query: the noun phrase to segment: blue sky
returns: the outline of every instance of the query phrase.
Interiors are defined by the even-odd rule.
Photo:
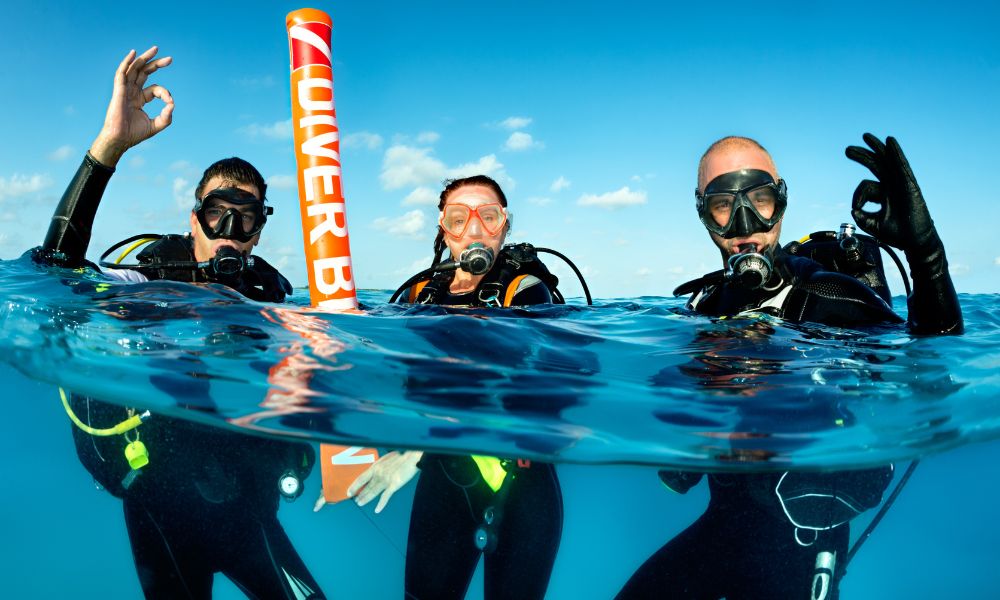
[[[689,3],[677,9],[667,3],[401,2],[312,3],[333,16],[334,85],[342,143],[343,177],[356,278],[361,288],[392,288],[429,261],[441,179],[481,171],[500,179],[512,204],[514,239],[562,250],[582,267],[595,294],[605,298],[668,294],[679,283],[721,266],[717,252],[696,217],[693,194],[698,157],[713,140],[730,133],[755,137],[771,151],[790,190],[782,241],[848,221],[851,192],[866,172],[842,155],[865,131],[898,137],[917,175],[946,246],[957,289],[972,293],[998,292],[1000,209],[992,185],[1000,127],[1000,43],[994,29],[1000,9],[987,3],[769,3],[763,9],[744,3]],[[249,159],[268,179],[275,213],[258,252],[282,268],[297,287],[306,283],[294,177],[285,14],[305,4],[280,2],[196,3],[184,1],[127,10],[118,3],[43,2],[6,6],[0,37],[0,196],[0,258],[11,258],[42,241],[52,209],[102,123],[115,67],[127,50],[158,44],[175,62],[154,80],[170,90],[177,103],[172,127],[126,154],[110,184],[95,227],[91,256],[134,232],[184,232],[199,172],[217,158],[234,155]],[[567,296],[580,294],[568,271],[552,259]]]

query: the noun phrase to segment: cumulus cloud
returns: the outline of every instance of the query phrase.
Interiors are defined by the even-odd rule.
[[[53,151],[48,155],[48,159],[52,161],[63,161],[75,155],[75,151],[73,147],[69,145],[63,145]]]
[[[292,119],[282,121],[278,121],[270,124],[262,124],[254,123],[238,128],[237,132],[251,138],[264,138],[276,140],[287,140],[292,139]]]
[[[419,186],[443,179],[447,171],[445,164],[432,156],[430,148],[419,148],[403,145],[397,145],[389,148],[384,155],[382,171],[380,179],[383,189],[390,190],[408,186]]]
[[[380,181],[384,190],[392,190],[410,186],[417,187],[440,184],[443,179],[465,177],[477,174],[487,175],[495,179],[503,186],[513,188],[516,182],[504,171],[504,165],[492,154],[482,157],[477,162],[467,163],[451,168],[447,167],[444,163],[431,155],[432,149],[401,145],[395,145],[385,151]]]
[[[48,175],[37,174],[29,175],[14,174],[8,178],[0,176],[0,201],[25,195],[39,192],[52,185],[52,182]]]
[[[417,239],[421,238],[425,228],[426,222],[426,218],[423,211],[416,209],[396,218],[379,217],[372,223],[376,229],[398,237],[405,237]]]
[[[968,265],[960,263],[953,263],[949,265],[949,271],[952,276],[959,277],[963,276],[967,274],[971,271],[971,267]]]
[[[541,206],[545,206],[551,203],[553,199],[546,197],[542,197],[535,196],[527,198],[527,202],[536,205]]]
[[[513,189],[515,186],[515,182],[506,172],[503,165],[494,154],[491,154],[480,158],[477,162],[460,165],[447,171],[447,177],[452,178],[460,178],[478,174],[487,175],[494,179],[503,187]]]
[[[596,206],[610,210],[628,206],[645,204],[647,200],[646,192],[642,191],[632,191],[627,185],[618,190],[598,195],[592,194],[585,194],[579,198],[577,204],[584,206]]]
[[[556,193],[571,186],[571,182],[563,176],[559,176],[550,186],[550,191]]]
[[[440,139],[440,134],[436,132],[432,131],[427,131],[419,133],[416,139],[417,143],[424,144],[432,144],[436,142]]]
[[[544,143],[534,140],[530,134],[518,131],[511,134],[504,145],[504,149],[510,151],[523,151],[531,149],[540,149],[544,147]]]
[[[512,116],[498,123],[499,126],[510,130],[519,129],[526,127],[532,123],[533,119],[529,117]]]
[[[635,276],[640,277],[647,277],[651,275],[653,271],[647,267],[641,267],[635,271]]]
[[[439,201],[439,193],[433,189],[425,186],[420,186],[409,193],[402,201],[402,205],[425,205],[436,206]]]
[[[272,175],[266,179],[266,183],[270,188],[286,190],[294,188],[297,182],[297,177],[292,175]]]
[[[994,265],[996,266],[1000,266],[1000,256],[997,256],[994,260]]]
[[[370,150],[376,150],[382,146],[384,140],[381,135],[365,131],[361,131],[344,136],[341,141],[345,148],[360,148]]]
[[[185,178],[179,177],[175,177],[172,183],[172,187],[173,197],[178,210],[184,212],[191,210],[194,204],[194,197],[195,185]]]

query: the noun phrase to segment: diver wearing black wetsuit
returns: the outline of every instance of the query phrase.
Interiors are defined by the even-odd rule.
[[[311,446],[243,434],[155,414],[127,434],[99,438],[73,426],[74,439],[80,460],[101,486],[123,501],[125,518],[140,583],[146,598],[211,598],[214,572],[224,573],[250,598],[324,598],[318,585],[295,550],[277,518],[279,497],[295,498],[316,459]],[[132,271],[109,271],[115,278],[133,281],[160,279],[222,283],[253,299],[280,302],[292,291],[286,279],[262,260],[241,260],[240,270],[216,271],[213,264],[200,266],[195,262],[192,237],[166,236],[144,249]],[[57,208],[43,246],[35,252],[36,261],[74,267],[83,265],[97,206],[113,171],[88,154]],[[86,426],[101,427],[124,421],[134,410],[72,394],[69,407]],[[263,199],[266,184],[254,168],[240,159],[225,159],[205,171],[235,182],[252,169],[253,181]],[[264,200],[250,197],[235,187],[209,190],[199,200],[199,214],[217,198],[240,208],[249,203],[262,214]],[[195,380],[185,389],[168,388],[181,404],[211,411],[207,381]],[[121,450],[138,439],[148,449],[149,463],[133,470]],[[194,234],[224,235],[223,228],[239,227],[236,214],[222,217],[215,227]],[[246,230],[233,234],[246,238]],[[230,252],[229,261],[240,258]]]
[[[701,518],[651,556],[624,586],[617,598],[773,599],[807,597],[828,600],[839,597],[838,585],[845,572],[850,519],[877,505],[891,480],[892,466],[874,469],[823,473],[793,472],[789,473],[708,474],[711,501]],[[725,138],[712,146],[702,159],[702,170],[710,158],[728,153],[726,166],[744,162],[746,168],[714,176],[697,191],[699,214],[728,263],[727,272],[712,274],[678,288],[678,293],[693,293],[687,307],[710,316],[729,316],[744,313],[767,313],[789,321],[853,327],[902,322],[877,292],[851,276],[826,270],[817,262],[788,253],[777,246],[777,233],[786,203],[784,182],[772,175],[774,164],[759,143],[743,138]],[[854,195],[853,217],[864,230],[905,251],[911,270],[914,292],[908,297],[910,330],[918,334],[961,333],[961,309],[948,272],[943,248],[911,170],[896,141],[890,137],[885,144],[867,133],[865,139],[871,149],[849,147],[847,155],[870,169],[881,181],[862,181]],[[702,473],[661,470],[660,480],[672,490],[683,494],[702,479]],[[881,205],[875,214],[862,209],[868,201]]]
[[[489,600],[508,598],[520,600],[544,598],[561,537],[563,517],[561,492],[554,466],[533,461],[476,457],[425,453],[417,465],[421,472],[415,492],[409,529],[405,575],[405,592],[407,599],[432,600],[464,598],[481,555],[485,562],[485,597]],[[507,261],[514,249],[502,249],[493,265],[473,292],[458,294],[450,293],[451,271],[413,286],[404,298],[417,303],[472,307],[497,306],[522,306],[551,303],[556,281],[538,259]]]

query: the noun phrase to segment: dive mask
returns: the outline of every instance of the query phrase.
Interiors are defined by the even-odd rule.
[[[780,220],[787,205],[787,189],[784,180],[776,180],[766,171],[754,169],[745,169],[719,175],[707,184],[703,193],[696,190],[697,208],[700,219],[709,231],[725,238],[747,237],[755,233],[769,232]]]
[[[264,201],[253,194],[238,188],[218,188],[210,192],[196,204],[195,213],[205,235],[210,239],[228,239],[244,243],[248,242],[263,229],[268,215],[273,214],[273,208],[264,205]]]
[[[454,238],[461,238],[468,230],[474,219],[479,221],[483,232],[489,236],[495,236],[502,230],[507,221],[507,211],[501,204],[494,202],[473,207],[459,203],[446,204],[442,212],[439,223],[444,231]]]

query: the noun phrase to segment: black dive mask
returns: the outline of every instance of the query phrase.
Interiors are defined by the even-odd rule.
[[[238,188],[218,188],[210,192],[197,204],[195,213],[205,235],[210,239],[227,239],[244,243],[248,242],[263,229],[268,215],[273,214],[273,207],[264,206],[264,201],[251,193]]]
[[[697,208],[700,219],[709,231],[728,239],[750,236],[755,233],[769,232],[781,219],[787,204],[787,189],[784,180],[775,181],[771,174],[758,169],[744,169],[719,175],[706,185],[704,194],[696,190]]]

